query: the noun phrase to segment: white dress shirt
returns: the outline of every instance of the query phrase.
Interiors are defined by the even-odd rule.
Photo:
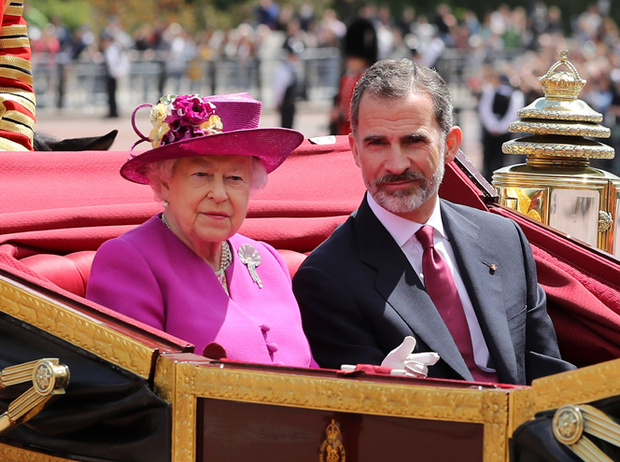
[[[424,276],[422,268],[423,247],[414,235],[423,225],[430,225],[438,232],[434,232],[434,246],[446,262],[453,276],[465,313],[471,336],[475,363],[482,370],[488,372],[494,372],[493,368],[488,368],[490,355],[471,301],[458,269],[452,247],[447,237],[444,229],[440,211],[440,203],[438,199],[431,216],[427,222],[422,224],[400,217],[388,211],[382,207],[367,192],[367,198],[370,208],[399,246],[405,255],[421,281],[424,283]]]

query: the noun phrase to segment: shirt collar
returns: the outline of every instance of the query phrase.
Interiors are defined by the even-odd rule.
[[[422,225],[429,225],[436,229],[445,239],[446,237],[440,211],[440,200],[437,200],[431,216],[426,223],[418,223],[401,217],[387,210],[378,204],[374,199],[371,194],[367,193],[367,200],[371,209],[378,219],[390,234],[398,245],[402,247],[418,230]]]

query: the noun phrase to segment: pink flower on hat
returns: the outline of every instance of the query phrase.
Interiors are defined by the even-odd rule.
[[[209,118],[213,114],[215,113],[215,106],[206,99],[196,95],[189,95],[185,96],[178,96],[172,104],[172,108],[171,113],[166,120],[168,123],[172,123],[176,120],[180,120],[185,124],[197,126]]]
[[[132,125],[140,139],[130,149],[131,158],[121,167],[121,175],[130,181],[142,184],[148,184],[147,167],[151,162],[195,156],[220,155],[251,156],[258,158],[268,173],[276,169],[304,139],[303,134],[294,130],[282,128],[263,128],[259,127],[262,104],[248,93],[203,96],[197,95],[182,96],[172,95],[163,96],[156,105],[145,103],[137,107],[132,114]],[[136,123],[136,115],[139,110],[147,107],[151,108],[151,121],[153,128],[148,137],[139,130]],[[154,148],[135,155],[134,148],[143,142],[150,142]]]
[[[154,148],[173,142],[209,135],[222,132],[223,126],[220,118],[215,114],[216,106],[200,95],[165,95],[160,100],[158,104],[152,107],[151,114],[151,122],[153,126],[149,137]]]

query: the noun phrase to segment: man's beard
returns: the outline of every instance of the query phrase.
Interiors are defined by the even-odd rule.
[[[377,203],[387,210],[395,214],[411,212],[418,208],[437,193],[444,176],[445,168],[443,160],[434,172],[431,178],[427,179],[423,174],[407,170],[398,175],[389,174],[379,178],[372,182],[364,179],[367,189]],[[407,181],[420,181],[419,185],[413,185],[408,188],[396,191],[384,190],[382,187],[384,183]]]

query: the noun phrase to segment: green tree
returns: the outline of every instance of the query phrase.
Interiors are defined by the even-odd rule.
[[[26,0],[26,7],[32,9],[31,16],[34,23],[38,24],[42,15],[50,19],[55,16],[72,29],[84,24],[90,26],[96,31],[105,26],[109,14],[115,14],[120,17],[122,25],[129,31],[134,30],[138,25],[146,23],[156,24],[174,21],[179,22],[184,28],[193,31],[209,27],[224,28],[234,27],[243,21],[254,21],[253,8],[258,4],[258,0],[70,0]],[[505,4],[512,8],[518,5],[530,10],[537,0],[500,0],[489,2],[481,2],[477,0],[445,0],[457,13],[466,9],[474,11],[481,20],[501,4]],[[405,7],[414,6],[418,14],[425,14],[432,22],[436,7],[442,0],[393,0],[374,0],[378,6],[388,5],[396,18]],[[571,20],[587,9],[589,5],[600,3],[602,0],[550,0],[544,2],[547,6],[556,5],[561,8],[566,31],[570,30]],[[344,19],[357,13],[359,8],[373,0],[310,0],[319,15],[326,8],[331,7],[336,9]],[[611,0],[609,15],[620,25],[620,2]],[[305,0],[287,0],[285,1],[299,7]],[[283,4],[285,0],[276,1]]]
[[[74,30],[85,24],[91,25],[91,9],[89,3],[82,0],[26,0],[24,16],[30,23],[42,28],[46,24],[43,24],[45,18],[50,23],[54,18],[59,19],[68,27]]]

